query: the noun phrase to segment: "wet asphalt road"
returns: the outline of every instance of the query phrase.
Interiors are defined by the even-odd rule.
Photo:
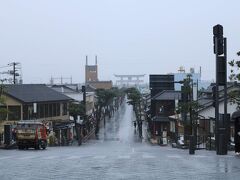
[[[217,156],[215,152],[202,150],[196,151],[196,155],[189,155],[187,150],[174,149],[170,147],[163,147],[151,145],[145,141],[141,142],[137,141],[132,124],[134,117],[131,106],[124,106],[114,117],[107,121],[105,141],[103,137],[103,128],[101,132],[100,140],[92,140],[80,146],[58,147],[50,147],[46,150],[21,150],[0,150],[0,179],[5,180],[18,179],[22,180],[43,179],[63,179],[67,180],[76,179],[102,179],[106,180],[117,179],[125,179],[132,180],[145,179],[149,180],[154,179],[207,179],[240,179],[240,157],[235,156],[232,152],[225,156]]]

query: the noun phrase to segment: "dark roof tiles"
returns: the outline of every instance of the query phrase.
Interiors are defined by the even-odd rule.
[[[20,84],[18,85],[6,85],[6,94],[7,94],[16,99],[22,102],[28,103],[35,102],[46,102],[53,101],[51,102],[58,101],[69,101],[72,99],[50,88],[43,84]]]

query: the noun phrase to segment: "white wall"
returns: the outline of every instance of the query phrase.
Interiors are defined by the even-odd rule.
[[[212,107],[210,107],[199,112],[199,115],[203,116],[207,119],[209,119],[211,116],[211,118],[215,118],[215,108],[211,106]],[[231,114],[230,115],[237,110],[237,105],[232,103],[228,102],[227,107],[227,112]],[[223,114],[224,112],[224,104],[222,101],[219,105],[219,113]]]
[[[81,102],[83,99],[83,93],[64,93],[65,95],[79,102]]]

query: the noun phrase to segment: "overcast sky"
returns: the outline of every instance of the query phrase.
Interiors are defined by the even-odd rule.
[[[228,60],[236,58],[236,53],[240,48],[240,26],[239,22],[240,16],[239,10],[240,0],[165,0],[48,0],[0,0],[0,67],[14,61],[22,63],[24,83],[48,83],[51,76],[56,77],[60,76],[73,77],[73,82],[84,82],[84,74],[85,56],[89,55],[89,63],[94,65],[94,56],[99,55],[99,79],[104,80],[109,80],[113,78],[113,74],[163,74],[177,71],[179,66],[184,66],[188,71],[191,66],[198,70],[201,65],[204,79],[214,79],[215,63],[213,51],[212,26],[221,23],[224,27],[224,34],[228,39]]]

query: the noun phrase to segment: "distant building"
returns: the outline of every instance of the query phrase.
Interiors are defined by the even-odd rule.
[[[150,79],[149,80],[150,84],[151,98],[151,104],[150,113],[151,119],[149,123],[150,130],[153,136],[161,136],[163,132],[164,131],[165,131],[169,132],[170,126],[170,122],[168,116],[173,114],[175,109],[175,101],[174,97],[177,98],[179,96],[175,97],[174,86],[174,76],[172,75],[150,75]]]
[[[61,139],[61,135],[65,134],[69,134],[72,129],[72,125],[70,121],[68,108],[69,102],[73,100],[71,98],[60,93],[42,84],[18,84],[16,85],[5,85],[5,90],[3,96],[5,100],[5,104],[0,106],[0,108],[7,108],[8,113],[0,115],[0,133],[3,133],[3,128],[4,124],[16,125],[17,122],[21,120],[35,120],[43,122],[48,124],[49,128],[55,132],[58,139]]]
[[[151,118],[149,125],[152,135],[156,137],[161,137],[163,132],[163,131],[167,131],[167,135],[172,139],[176,138],[175,137],[174,128],[175,130],[175,125],[171,120],[170,122],[169,116],[175,115],[178,104],[181,100],[181,88],[182,84],[178,83],[177,82],[185,79],[189,73],[181,72],[176,74],[158,75],[150,75],[150,80],[151,102],[150,114]],[[192,69],[193,77],[193,82],[197,82],[200,77],[199,73],[195,75]],[[176,88],[176,85],[178,85],[180,89]]]
[[[112,81],[98,81],[94,82],[88,82],[87,84],[91,85],[92,86],[97,89],[110,89],[114,86],[113,85]]]
[[[191,78],[196,85],[198,84],[198,89],[202,89],[202,88],[206,89],[211,83],[210,81],[202,80],[201,77],[201,69],[200,72],[196,73],[194,69],[195,68],[190,68],[190,71],[188,72],[187,73],[183,67],[180,67],[178,71],[178,73],[171,73],[169,74],[174,75],[174,81],[181,81],[185,79],[189,75],[191,75]],[[175,90],[179,91],[180,90],[182,85],[178,83],[175,83],[174,86]]]
[[[97,55],[95,58],[95,65],[88,65],[88,58],[86,55],[85,75],[85,79],[86,85],[89,85],[97,89],[111,89],[113,85],[112,81],[99,81],[98,76],[98,70],[97,59]]]
[[[117,80],[116,81],[116,86],[121,87],[119,88],[124,87],[138,87],[138,88],[143,85],[144,81],[142,78],[144,78],[145,74],[131,75],[120,75],[114,74],[115,78],[119,79]]]
[[[45,85],[41,84],[22,84],[20,85],[5,85],[5,90],[3,96],[6,102],[6,107],[9,112],[3,120],[11,121],[28,120],[32,120],[36,119],[43,120],[54,120],[58,121],[65,120],[69,120],[68,104],[72,99],[64,95],[53,90]],[[34,102],[37,104],[36,114],[34,116],[33,107]]]
[[[174,90],[174,75],[169,75],[171,74],[165,75],[163,75],[153,74],[149,76],[149,83],[150,83],[149,85],[151,93],[151,97],[152,97],[158,93],[163,91],[164,90]]]
[[[215,107],[213,107],[213,89],[212,89],[215,84],[211,84],[206,90],[202,91],[199,97],[198,98],[197,102],[199,105],[199,109],[195,112],[198,114],[197,125],[197,136],[201,138],[197,140],[204,144],[209,136],[215,137]],[[169,128],[172,134],[176,133],[178,137],[184,136],[184,121],[181,114],[175,114],[173,113],[169,118],[170,120],[173,128]],[[219,113],[222,114],[224,113],[224,89],[220,85],[219,90]],[[228,96],[227,105],[227,113],[229,113],[231,117],[234,112],[238,109],[238,104],[234,103]],[[227,93],[238,91],[240,90],[240,84],[228,83],[227,86]],[[234,123],[231,119],[230,124],[230,137],[233,138],[234,136]],[[188,117],[189,119],[189,114]]]
[[[94,58],[96,58],[95,61],[95,65],[88,65],[88,60],[86,56],[85,74],[85,82],[94,82],[98,81],[98,71],[97,60],[97,56]]]
[[[73,84],[69,85],[56,85],[48,86],[54,90],[67,96],[73,100],[73,103],[81,103],[83,100],[83,94],[81,90],[81,87],[79,87],[79,84]],[[87,115],[92,115],[92,114],[94,111],[94,104],[95,90],[97,90],[93,87],[89,85],[87,85],[86,90],[86,111]]]
[[[83,99],[83,94],[81,90],[82,89],[78,90],[77,86],[76,88],[69,87],[68,85],[51,85],[53,86],[48,86],[52,89],[69,97],[72,99],[73,99],[73,101],[77,102],[81,102]]]

